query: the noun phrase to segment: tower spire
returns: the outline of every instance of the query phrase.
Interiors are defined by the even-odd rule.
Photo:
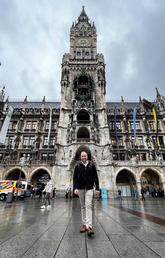
[[[88,23],[88,19],[89,20],[87,15],[85,11],[85,6],[82,6],[82,10],[80,16],[78,18],[79,23],[81,21],[87,21]]]

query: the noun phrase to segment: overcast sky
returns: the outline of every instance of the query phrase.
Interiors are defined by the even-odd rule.
[[[98,38],[97,39],[98,52],[104,54],[106,66],[107,96],[107,101],[120,101],[122,95],[125,101],[139,101],[139,96],[151,100],[155,100],[155,88],[157,87],[162,95],[165,95],[165,0],[73,0],[0,0],[0,61],[2,64],[0,67],[0,86],[6,86],[6,93],[10,100],[23,100],[26,95],[29,100],[42,100],[43,96],[48,100],[60,100],[61,63],[63,54],[69,52],[69,35],[72,22],[76,20],[80,14],[82,9],[82,5],[85,5],[85,10],[90,20],[95,22]]]

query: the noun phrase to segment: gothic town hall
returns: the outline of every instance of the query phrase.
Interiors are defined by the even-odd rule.
[[[5,98],[4,89],[0,92],[0,129],[5,119],[9,106],[13,107],[13,111],[8,130],[5,143],[0,145],[0,179],[14,179],[12,180],[24,179],[30,182],[36,187],[44,183],[47,177],[50,176],[56,187],[58,196],[63,195],[67,184],[72,186],[72,180],[74,168],[80,158],[80,152],[83,150],[87,152],[89,158],[95,165],[97,169],[100,182],[100,188],[107,188],[109,198],[115,197],[119,188],[122,190],[123,196],[131,196],[134,188],[136,187],[140,194],[142,186],[150,189],[151,187],[165,189],[165,97],[161,95],[157,88],[155,99],[152,103],[143,98],[139,98],[139,102],[125,102],[122,97],[120,102],[106,102],[106,89],[105,66],[103,53],[97,53],[97,36],[95,24],[90,21],[83,7],[82,11],[77,21],[72,24],[70,31],[70,52],[64,54],[62,60],[61,83],[61,102],[52,102],[46,101],[45,97],[39,102],[28,101],[27,97],[21,102],[13,102]],[[153,114],[153,106],[156,111],[156,120]],[[136,122],[135,119],[135,107],[136,109]]]

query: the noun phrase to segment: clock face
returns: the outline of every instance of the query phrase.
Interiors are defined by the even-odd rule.
[[[84,46],[88,45],[88,40],[84,39],[80,39],[82,40],[79,40],[79,44],[82,46]]]

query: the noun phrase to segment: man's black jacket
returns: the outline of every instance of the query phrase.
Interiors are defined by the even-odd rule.
[[[97,173],[96,168],[91,162],[88,162],[88,165],[85,167],[81,161],[75,168],[74,172],[73,181],[73,190],[76,189],[87,189],[85,190],[93,189],[95,183],[96,189],[97,190],[99,190],[99,182]]]

